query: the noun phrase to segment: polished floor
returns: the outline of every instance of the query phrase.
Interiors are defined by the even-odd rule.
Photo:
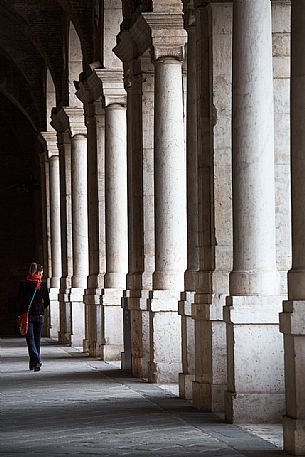
[[[154,456],[163,457],[172,456],[277,457],[286,455],[279,448],[270,442],[257,436],[247,429],[225,424],[215,415],[201,413],[192,408],[190,403],[177,398],[171,391],[130,377],[123,373],[115,366],[88,357],[76,349],[57,345],[47,340],[43,341],[42,354],[43,367],[39,373],[29,372],[25,342],[21,338],[1,340],[0,417],[0,454],[7,457],[14,456]]]

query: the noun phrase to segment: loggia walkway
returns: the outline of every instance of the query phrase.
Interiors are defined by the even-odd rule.
[[[211,457],[222,456],[277,457],[285,455],[281,450],[272,444],[238,427],[225,424],[215,415],[202,413],[192,408],[189,402],[181,400],[169,391],[128,376],[112,365],[90,358],[73,348],[60,346],[44,339],[42,350],[43,367],[37,374],[28,370],[27,354],[24,340],[22,338],[1,340],[1,377],[0,381],[1,403],[0,455],[7,456],[128,456],[157,456],[161,457],[174,456],[202,456]]]

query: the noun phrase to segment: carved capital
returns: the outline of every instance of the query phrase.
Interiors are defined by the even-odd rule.
[[[44,139],[45,143],[47,157],[49,160],[55,157],[59,157],[59,152],[57,142],[57,135],[55,131],[54,132],[50,131],[46,131],[48,132],[41,132],[41,137]]]
[[[120,69],[115,70],[101,69],[95,69],[90,77],[93,79],[93,73],[96,83],[99,81],[100,89],[103,99],[105,107],[114,104],[126,105],[126,91],[124,87],[123,76],[123,71]]]
[[[87,136],[87,129],[85,125],[84,116],[84,108],[66,107],[62,107],[56,114],[52,114],[52,120],[51,124],[57,131],[59,133],[69,132],[72,137],[76,135],[82,135]]]
[[[136,22],[132,27],[130,32],[141,54],[145,52],[148,47],[152,47],[153,59],[156,60],[163,57],[172,57],[178,60],[184,60],[184,51],[187,35],[183,25],[183,18],[182,14],[174,13],[142,13],[138,18]]]

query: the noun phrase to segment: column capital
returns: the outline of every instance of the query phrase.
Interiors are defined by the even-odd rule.
[[[91,88],[95,93],[97,99],[102,97],[105,107],[106,107],[112,104],[119,104],[125,106],[126,104],[126,91],[124,88],[123,75],[123,71],[120,69],[104,69],[98,68],[94,69],[91,75],[88,79],[88,83]]]
[[[58,157],[59,156],[59,152],[57,144],[57,135],[55,131],[54,132],[50,131],[46,131],[48,132],[41,132],[41,137],[45,140],[46,148],[47,158],[50,159],[54,157]]]
[[[184,48],[186,43],[187,35],[183,25],[183,16],[179,13],[142,13],[130,30],[132,36],[141,55],[145,52],[147,48],[152,47],[153,55],[153,60],[157,60],[163,57],[171,57],[180,60],[184,60]]]
[[[58,133],[70,132],[71,136],[73,137],[76,135],[82,135],[87,136],[87,130],[85,125],[84,116],[84,108],[67,107],[63,107],[57,112],[52,114],[52,120],[51,125],[56,129]]]

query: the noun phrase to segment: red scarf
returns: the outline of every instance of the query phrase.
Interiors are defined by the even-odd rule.
[[[26,280],[31,281],[33,281],[37,282],[37,289],[40,289],[40,284],[41,286],[42,279],[41,275],[34,274],[32,275],[27,275]]]

